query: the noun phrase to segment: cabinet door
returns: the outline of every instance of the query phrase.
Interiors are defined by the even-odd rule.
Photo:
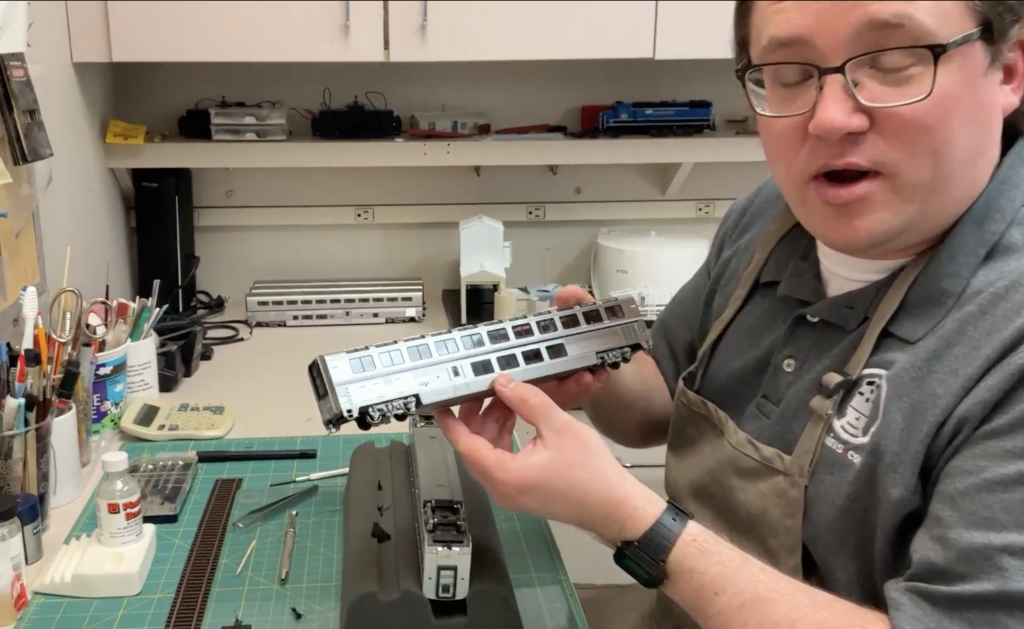
[[[497,61],[653,58],[656,2],[647,0],[612,0],[527,2],[520,0],[390,0],[389,5],[389,60],[402,62],[455,61]]]
[[[202,1],[108,1],[112,61],[117,62],[331,62],[384,60],[383,23],[383,2],[376,0],[316,1],[277,1],[239,2],[206,0]]]
[[[664,60],[709,59],[733,59],[733,15],[735,2],[723,0],[658,0],[655,59]]]

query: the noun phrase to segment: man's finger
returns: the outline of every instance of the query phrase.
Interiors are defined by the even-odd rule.
[[[586,303],[593,301],[593,297],[583,287],[570,285],[564,287],[555,294],[555,303],[556,307],[562,307]]]
[[[465,402],[459,406],[458,416],[465,419],[477,415],[481,412],[483,405],[483,400],[471,400]]]
[[[482,414],[484,420],[490,423],[496,423],[500,422],[502,418],[510,409],[500,397],[492,397],[489,401]]]
[[[467,464],[484,474],[491,476],[498,474],[500,469],[508,463],[507,457],[512,457],[511,453],[495,448],[484,438],[472,432],[467,425],[447,409],[436,411],[434,417],[445,436],[455,451],[461,455]]]
[[[564,414],[561,408],[550,397],[537,387],[526,383],[516,381],[505,374],[501,374],[494,380],[494,388],[496,393],[506,406],[525,421],[540,430],[552,428],[551,422],[560,419]]]

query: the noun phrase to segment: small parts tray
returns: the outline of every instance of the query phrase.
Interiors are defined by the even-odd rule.
[[[189,452],[163,452],[134,458],[130,463],[129,472],[141,485],[143,501],[143,521],[156,524],[177,522],[197,470],[198,462],[196,455]]]

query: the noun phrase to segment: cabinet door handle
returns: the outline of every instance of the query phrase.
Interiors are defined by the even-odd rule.
[[[345,0],[345,25],[347,29],[350,25],[350,0]]]
[[[423,0],[422,28],[427,28],[428,14],[428,4],[429,0]]]

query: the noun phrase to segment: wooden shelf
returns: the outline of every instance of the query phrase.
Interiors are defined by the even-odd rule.
[[[762,162],[765,158],[760,140],[755,136],[700,136],[687,138],[645,138],[537,140],[490,140],[484,139],[428,140],[404,139],[368,141],[329,141],[310,139],[297,139],[284,142],[224,142],[181,140],[169,140],[141,145],[106,144],[105,149],[106,167],[113,169],[149,168],[180,168],[203,169],[230,168],[329,168],[398,167],[551,166],[584,165],[727,163]]]

